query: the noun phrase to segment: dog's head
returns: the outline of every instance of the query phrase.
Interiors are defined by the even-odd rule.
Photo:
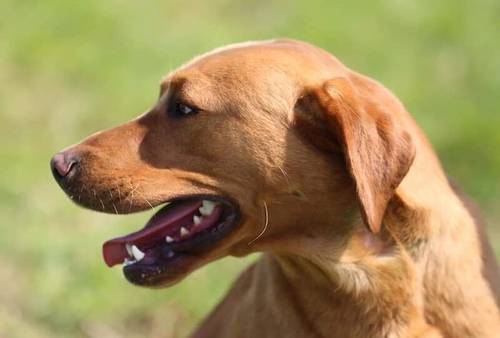
[[[307,255],[323,243],[341,243],[342,238],[352,230],[354,219],[363,220],[372,233],[378,231],[388,202],[411,164],[414,152],[409,135],[402,127],[406,114],[398,101],[380,85],[349,70],[326,52],[304,43],[283,40],[236,45],[201,56],[165,77],[161,84],[159,100],[149,111],[128,123],[96,134],[56,155],[51,162],[53,173],[60,185],[73,201],[88,208],[111,213],[129,213],[164,205],[140,231],[105,243],[103,249],[104,259],[109,266],[124,263],[124,273],[129,280],[139,285],[156,286],[172,284],[203,264],[227,255],[244,255],[255,250]]]

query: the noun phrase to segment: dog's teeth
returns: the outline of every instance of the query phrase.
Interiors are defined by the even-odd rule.
[[[189,235],[189,230],[184,227],[181,227],[180,230],[180,235],[184,237],[185,236]]]
[[[131,250],[134,258],[138,261],[142,260],[143,259],[145,255],[137,246],[133,245],[132,244]]]
[[[123,264],[126,266],[131,265],[137,262],[136,260],[132,260],[132,259],[125,258]]]
[[[132,249],[132,245],[127,243],[125,247],[126,247],[126,250],[130,257],[133,257]]]
[[[172,237],[168,236],[166,236],[165,239],[167,243],[172,243],[174,240]]]
[[[208,215],[212,214],[212,213],[214,209],[217,204],[214,202],[206,200],[203,200],[202,203],[202,207],[199,208],[200,213],[204,216],[208,216]]]
[[[201,223],[202,219],[202,217],[195,215],[193,217],[193,221],[195,225],[197,225]]]

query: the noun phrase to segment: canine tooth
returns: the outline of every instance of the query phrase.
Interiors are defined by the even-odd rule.
[[[195,215],[193,217],[193,221],[195,225],[197,225],[201,223],[202,219],[202,217]]]
[[[180,234],[181,236],[185,236],[189,235],[189,229],[188,231],[185,227],[181,227],[180,232]]]
[[[199,208],[200,213],[204,216],[206,216],[210,215],[213,211],[216,205],[216,203],[211,201],[205,200],[203,200],[202,203],[202,207]]]
[[[172,243],[174,240],[172,237],[168,236],[166,236],[165,239],[167,243]]]
[[[137,261],[139,261],[143,259],[145,255],[137,246],[133,245],[132,244],[131,250],[134,257]]]
[[[126,250],[130,257],[133,257],[132,247],[130,243],[129,245],[128,242],[125,247],[126,247]]]

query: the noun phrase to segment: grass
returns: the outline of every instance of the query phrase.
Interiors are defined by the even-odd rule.
[[[47,162],[53,153],[93,132],[129,120],[148,108],[156,100],[160,76],[196,54],[227,43],[284,36],[310,41],[332,52],[351,67],[382,81],[400,97],[427,133],[438,151],[448,172],[483,207],[496,251],[500,255],[500,225],[493,221],[499,217],[500,187],[500,133],[499,94],[500,90],[500,46],[497,42],[500,31],[500,3],[494,0],[462,1],[405,1],[399,0],[369,1],[228,1],[156,1],[138,2],[118,0],[74,2],[64,1],[2,0],[0,28],[0,221],[0,284],[0,337],[21,338],[50,337],[182,337],[219,300],[236,274],[243,269],[248,260],[226,259],[203,268],[174,288],[158,292],[136,288],[124,282],[119,269],[108,270],[101,261],[100,244],[108,238],[136,229],[146,218],[144,214],[127,217],[105,215],[79,209],[70,203],[52,180]]]

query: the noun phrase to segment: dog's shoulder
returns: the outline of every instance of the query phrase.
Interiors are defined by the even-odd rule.
[[[496,299],[497,304],[500,308],[500,275],[496,258],[494,251],[487,238],[486,223],[484,218],[478,206],[458,185],[454,180],[448,177],[449,184],[454,192],[458,197],[472,218],[480,241],[481,256],[483,263],[482,273]]]

